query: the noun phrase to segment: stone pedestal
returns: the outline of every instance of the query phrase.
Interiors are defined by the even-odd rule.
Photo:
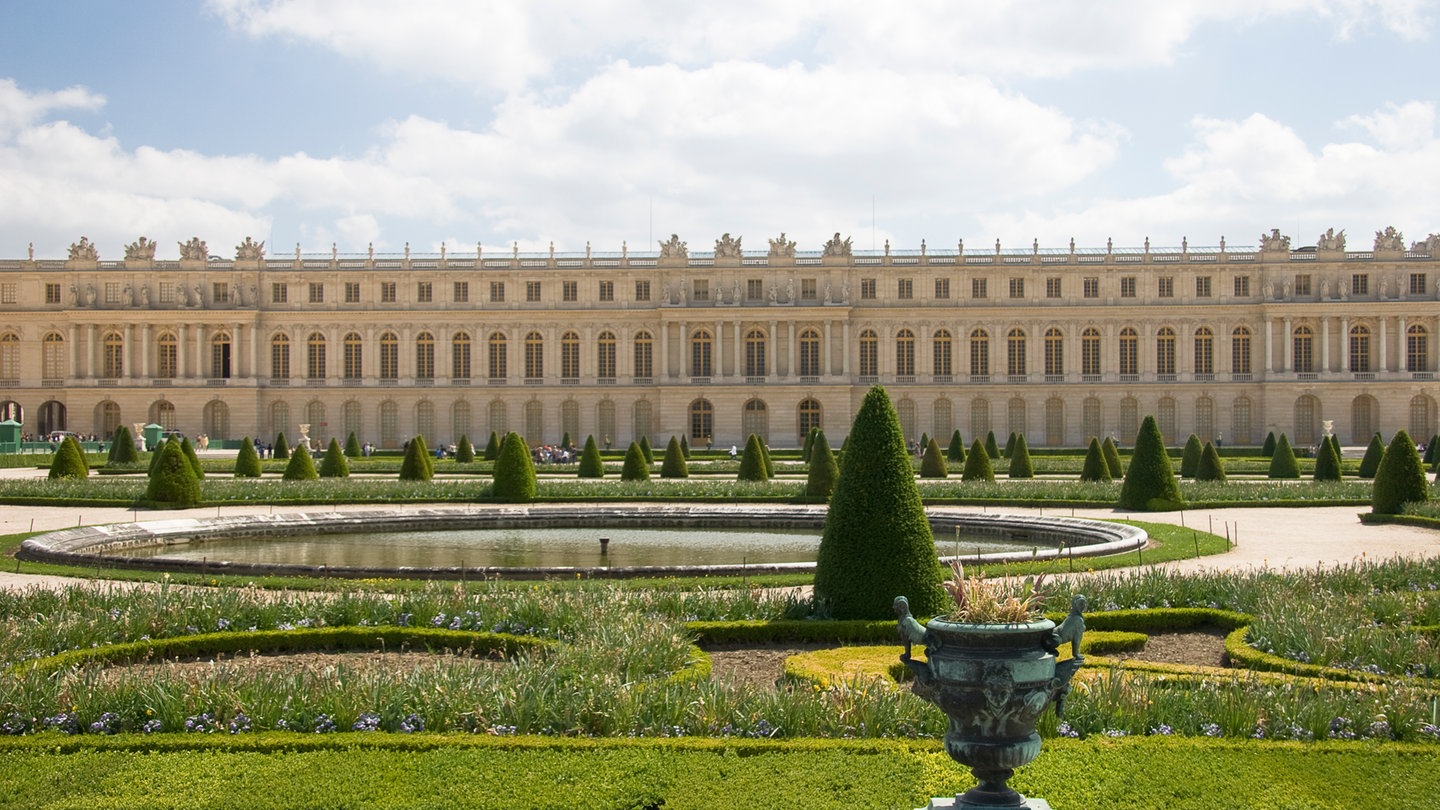
[[[957,797],[938,797],[933,799],[923,808],[919,808],[916,810],[951,810],[964,807],[957,802]],[[1051,806],[1045,799],[1031,798],[1026,798],[1023,805],[1012,806],[1013,810],[1052,810]]]

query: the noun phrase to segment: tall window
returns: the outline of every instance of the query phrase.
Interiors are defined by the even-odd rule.
[[[798,350],[799,376],[819,376],[821,372],[820,357],[820,335],[816,330],[808,328],[800,332]]]
[[[766,347],[766,338],[764,332],[758,329],[750,329],[745,336],[745,377],[763,377],[767,374]]]
[[[1046,400],[1045,420],[1046,428],[1045,427],[1046,444],[1052,446],[1059,446],[1064,444],[1065,434],[1065,403],[1063,398],[1057,397],[1052,397]]]
[[[488,337],[488,377],[493,380],[502,380],[508,376],[507,365],[507,340],[503,333],[495,332]]]
[[[633,377],[648,379],[653,377],[653,339],[649,331],[641,331],[634,339],[634,362]]]
[[[1101,333],[1094,327],[1087,327],[1082,333],[1081,339],[1082,361],[1081,375],[1092,376],[1097,376],[1101,374]],[[1098,435],[1098,433],[1088,433],[1084,438],[1090,438]]]
[[[640,400],[634,403],[632,411],[632,435],[634,440],[638,442],[641,437],[649,437],[652,431],[653,404],[647,400]]]
[[[315,332],[309,335],[307,339],[307,379],[314,380],[323,380],[327,376],[326,363],[326,355],[327,343],[323,333]]]
[[[432,445],[438,444],[436,433],[436,424],[434,403],[428,400],[423,400],[415,404],[416,433],[425,438],[427,444]]]
[[[952,404],[950,400],[945,398],[938,398],[932,404],[932,425],[934,435],[941,439],[950,435],[954,429],[953,420]]]
[[[913,377],[915,373],[915,340],[913,332],[908,329],[901,329],[897,335],[896,340],[896,374],[900,376]]]
[[[747,437],[752,434],[758,436],[762,443],[768,444],[768,411],[765,401],[758,399],[750,399],[744,405],[742,411],[742,433]]]
[[[602,442],[607,444],[617,436],[616,408],[614,400],[606,399],[600,401],[596,407],[598,433],[600,433]]]
[[[1251,374],[1251,353],[1252,337],[1248,327],[1237,327],[1232,332],[1232,374]],[[1240,440],[1237,434],[1236,441]]]
[[[362,422],[363,412],[362,405],[357,401],[351,400],[345,402],[342,407],[342,422],[344,434],[347,436],[353,432],[358,438],[364,435]]]
[[[524,341],[524,349],[525,377],[529,380],[537,380],[543,378],[544,374],[543,351],[543,338],[539,332],[532,331],[526,334]],[[533,438],[539,440],[539,436]]]
[[[313,400],[307,404],[305,411],[306,421],[318,432],[320,426],[326,422],[326,411],[325,404],[318,400]]]
[[[435,343],[433,335],[428,332],[421,332],[416,339],[416,357],[415,378],[420,379],[435,379]],[[424,435],[424,431],[420,432]]]
[[[1176,375],[1176,333],[1172,327],[1163,327],[1157,332],[1156,343],[1156,370],[1159,375]]]
[[[1370,357],[1370,329],[1364,325],[1357,325],[1350,328],[1349,339],[1349,370],[1353,372],[1369,372],[1371,368]]]
[[[710,402],[704,399],[697,399],[691,403],[689,410],[690,438],[694,440],[704,440],[713,435],[713,408]]]
[[[616,359],[617,355],[617,343],[615,335],[611,332],[605,331],[600,334],[597,341],[597,377],[606,380],[612,380],[616,377],[617,369]]]
[[[397,380],[399,375],[398,362],[399,355],[398,350],[399,343],[398,336],[392,332],[384,332],[380,338],[379,349],[380,353],[379,360],[380,371],[379,375],[382,379]]]
[[[859,375],[863,377],[874,377],[878,375],[878,334],[872,330],[866,329],[859,334]]]
[[[290,341],[287,335],[277,334],[272,337],[271,344],[271,379],[287,379],[291,376],[290,367]]]
[[[573,331],[566,331],[561,338],[561,377],[566,380],[577,381],[580,375],[580,342],[579,335]]]
[[[1044,333],[1044,366],[1046,375],[1064,375],[1064,340],[1061,331],[1057,328],[1051,327]]]
[[[799,438],[803,444],[804,439],[813,429],[822,428],[822,409],[820,403],[812,398],[806,398],[800,402],[797,411],[798,417]]]
[[[702,329],[693,333],[691,339],[691,356],[690,373],[692,377],[712,377],[712,360],[713,340],[710,332]]]
[[[19,379],[19,336],[11,331],[0,335],[0,379],[14,381]]]
[[[1087,397],[1082,404],[1082,439],[1098,438],[1102,436],[1102,403],[1098,397]]]
[[[1246,397],[1239,397],[1233,402],[1231,410],[1231,430],[1234,441],[1238,444],[1249,444],[1252,440],[1252,407],[1251,400]]]
[[[1195,374],[1214,375],[1214,339],[1212,330],[1207,327],[1201,327],[1196,330],[1194,338],[1194,370]]]
[[[990,375],[990,361],[989,338],[988,333],[982,329],[975,329],[970,335],[970,375],[986,376]]]
[[[1017,327],[1011,329],[1007,335],[1007,375],[1022,376],[1027,374],[1026,353],[1026,333],[1021,329]]]
[[[1125,397],[1120,401],[1119,416],[1119,441],[1133,443],[1138,433],[1139,425],[1138,408],[1138,401],[1133,397]]]
[[[1207,396],[1202,396],[1195,402],[1195,433],[1204,441],[1212,441],[1215,435],[1214,426],[1214,400]]]
[[[1138,375],[1138,333],[1133,327],[1125,327],[1119,334],[1119,374],[1124,375]]]
[[[933,374],[937,376],[950,376],[953,372],[953,363],[952,359],[953,343],[951,334],[948,330],[940,329],[935,332],[932,341],[932,358]]]
[[[160,378],[174,378],[178,376],[178,341],[176,335],[171,332],[164,332],[157,338],[157,357],[156,376]],[[280,336],[280,339],[286,340],[286,364],[288,377],[288,340]]]
[[[106,332],[102,339],[102,377],[112,379],[122,377],[124,372],[123,352],[124,346],[122,336],[117,332]]]
[[[1164,441],[1168,446],[1177,443],[1178,433],[1176,419],[1176,401],[1170,397],[1162,397],[1157,404],[1157,412],[1156,421]]]
[[[286,430],[290,430],[290,411],[288,403],[281,401],[276,401],[271,404],[270,411],[270,425],[269,432],[272,436]]]
[[[1406,345],[1407,369],[1413,372],[1421,372],[1428,371],[1430,363],[1428,357],[1428,332],[1426,327],[1417,324],[1407,327]]]
[[[508,409],[505,402],[497,399],[491,402],[488,411],[490,431],[502,436],[508,434]]]
[[[210,378],[225,379],[231,377],[231,354],[232,344],[228,333],[217,333],[211,339],[211,365]]]
[[[576,438],[580,433],[580,403],[573,399],[568,399],[561,403],[561,428],[562,436],[566,434]]]
[[[361,336],[357,333],[351,332],[345,335],[342,340],[342,374],[345,379],[352,381],[359,380],[363,375],[363,344]]]
[[[459,400],[452,405],[451,414],[451,432],[453,436],[458,437],[471,435],[472,429],[472,411],[470,403],[465,400]]]
[[[1314,373],[1313,343],[1313,331],[1307,326],[1299,326],[1293,330],[1293,339],[1294,371],[1301,373]]]
[[[46,334],[42,340],[42,377],[48,380],[64,378],[67,374],[67,364],[64,337],[55,331]]]
[[[464,332],[457,332],[452,337],[452,361],[451,374],[452,378],[467,379],[471,377],[471,367],[472,349],[470,336]]]
[[[394,401],[388,400],[381,403],[379,408],[380,440],[381,446],[391,448],[399,446],[400,442],[398,419],[398,405]]]
[[[545,438],[544,427],[544,404],[537,400],[531,400],[524,405],[524,413],[525,426],[524,435],[528,444],[534,445],[543,442]]]
[[[971,418],[970,429],[971,435],[977,438],[986,436],[991,429],[990,405],[988,400],[983,398],[974,398],[971,403]]]

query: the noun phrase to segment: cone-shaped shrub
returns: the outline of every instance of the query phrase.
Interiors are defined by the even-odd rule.
[[[534,501],[537,496],[538,490],[533,460],[526,442],[518,433],[509,432],[498,448],[494,469],[494,477],[491,494],[494,499],[504,502],[517,503]]]
[[[291,449],[284,431],[280,431],[277,435],[273,446],[272,459],[287,459],[290,457]]]
[[[937,440],[931,438],[926,446],[920,466],[920,477],[925,478],[948,478],[948,469],[944,455]]]
[[[122,464],[137,464],[139,459],[133,435],[129,428],[121,424],[116,430],[112,440],[112,444],[107,459],[107,463]]]
[[[839,466],[830,447],[823,431],[816,430],[811,445],[809,467],[806,488],[806,496],[829,498],[833,492],[839,475]]]
[[[1224,483],[1227,479],[1222,460],[1217,450],[1211,442],[1206,442],[1203,447],[1194,478],[1198,481]]]
[[[966,453],[964,444],[959,430],[958,429],[953,432],[948,446],[946,452],[946,459],[948,463],[955,464],[963,464],[966,458]]]
[[[632,441],[627,450],[622,467],[621,480],[626,481],[645,481],[650,479],[650,464],[646,461],[643,449],[639,443]]]
[[[680,448],[683,458],[687,460],[691,458],[691,451],[686,437],[683,434],[679,439]]]
[[[1107,436],[1103,441],[1101,445],[1102,451],[1111,475],[1112,479],[1122,479],[1125,473],[1123,464],[1115,442],[1112,438]]]
[[[313,480],[319,477],[312,458],[304,442],[298,444],[292,453],[282,476],[283,480],[290,481]]]
[[[161,441],[158,446],[151,451],[147,469],[147,475],[152,475],[157,466],[161,456],[161,451],[166,443],[165,441]]]
[[[741,460],[737,480],[762,482],[768,480],[768,476],[765,463],[763,446],[757,434],[751,433],[748,439]]]
[[[817,560],[814,587],[816,612],[839,619],[883,619],[893,616],[892,605],[896,596],[905,595],[915,616],[934,616],[945,612],[949,600],[941,586],[944,575],[938,563],[934,541],[916,484],[899,419],[883,387],[871,387],[859,410],[847,440],[843,468],[830,502]]]
[[[348,435],[344,447],[344,454],[347,458],[356,459],[363,457],[363,450],[355,432],[351,431]]]
[[[918,443],[919,451],[922,455],[928,448],[930,438],[927,432],[922,431],[922,434]]]
[[[810,455],[815,435],[819,428],[811,428],[805,435],[802,446],[802,459],[807,465],[810,461]]]
[[[1011,457],[1014,451],[1017,435],[1013,430],[1009,435],[1003,453],[1003,457],[1007,459]]]
[[[985,450],[991,461],[999,460],[1000,454],[993,430],[988,432],[983,449]]]
[[[156,450],[157,459],[150,477],[145,496],[147,502],[182,508],[192,507],[198,503],[200,498],[200,483],[184,454],[179,442],[172,439],[161,444]]]
[[[1314,467],[1313,480],[1318,481],[1338,481],[1342,479],[1341,461],[1338,450],[1338,441],[1332,436],[1324,436],[1321,441]]]
[[[973,444],[965,462],[962,472],[962,482],[993,482],[995,479],[992,462],[988,452],[977,438]]]
[[[775,477],[774,465],[769,452],[768,444],[761,440],[761,457],[763,461],[766,473],[766,478],[770,479]]]
[[[433,476],[433,469],[429,462],[429,454],[422,436],[417,435],[408,443],[399,475],[399,481],[430,481]]]
[[[500,451],[500,440],[496,432],[492,430],[484,452],[484,460],[489,461],[494,461],[498,459]]]
[[[1118,504],[1118,508],[1139,511],[1166,511],[1181,508],[1183,502],[1168,454],[1154,416],[1146,416],[1136,437],[1131,461],[1123,483]]]
[[[654,463],[653,454],[653,449],[647,435],[640,438],[639,443],[640,448],[644,456],[647,465]]]
[[[1272,479],[1298,479],[1300,475],[1300,467],[1286,434],[1282,432],[1279,437],[1272,455],[1268,475]]]
[[[89,473],[88,463],[78,441],[72,436],[67,435],[61,442],[52,459],[48,475],[49,479],[83,478],[88,477]]]
[[[1440,443],[1440,434],[1434,434],[1430,439],[1425,446],[1425,451],[1422,460],[1427,466],[1436,462],[1436,455],[1437,443]]]
[[[660,474],[662,478],[688,478],[689,474],[687,464],[679,440],[673,435],[669,440],[662,463]]]
[[[592,433],[587,438],[579,460],[577,478],[602,478],[604,474],[604,467],[597,444]]]
[[[1109,482],[1113,480],[1100,443],[1098,439],[1092,437],[1080,474],[1080,481],[1097,482]]]
[[[241,478],[260,478],[262,474],[262,467],[260,459],[251,437],[247,436],[242,439],[241,446],[237,455],[234,477]]]
[[[1379,514],[1400,514],[1405,503],[1424,502],[1429,498],[1429,483],[1425,475],[1423,463],[1413,441],[1405,430],[1399,430],[1394,436],[1381,461],[1374,480],[1372,506],[1373,512]]]
[[[462,434],[457,445],[455,458],[457,464],[466,464],[473,463],[475,456],[474,447],[468,438],[468,434]]]
[[[1358,477],[1364,479],[1373,479],[1376,475],[1386,450],[1381,436],[1378,432],[1373,435],[1359,466]]]
[[[348,463],[338,440],[332,437],[319,466],[318,473],[320,478],[347,478],[350,474]]]
[[[204,470],[193,446],[188,437],[181,441],[181,448],[187,459],[191,464],[197,478],[202,480],[205,476]]]
[[[1180,474],[1182,478],[1195,478],[1196,476],[1203,447],[1197,435],[1192,433],[1183,448],[1180,467]]]
[[[566,431],[562,434],[561,447],[562,449],[569,450],[573,445],[571,437],[568,431]]]
[[[1034,477],[1033,464],[1028,450],[1028,446],[1023,433],[1018,433],[1010,450],[1008,476],[1012,479],[1028,479]]]
[[[1277,440],[1274,432],[1272,431],[1267,434],[1267,436],[1261,448],[1261,455],[1268,458],[1273,456],[1277,445]]]

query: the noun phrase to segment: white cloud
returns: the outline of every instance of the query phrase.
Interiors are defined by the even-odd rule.
[[[26,93],[11,79],[0,78],[0,138],[9,137],[14,133],[32,125],[41,120],[53,110],[79,110],[92,111],[100,109],[105,103],[104,96],[96,94],[82,87],[73,87],[54,92]]]

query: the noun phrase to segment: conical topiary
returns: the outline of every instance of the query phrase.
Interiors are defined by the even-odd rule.
[[[805,495],[814,497],[829,498],[833,492],[839,475],[839,466],[830,447],[823,431],[816,430],[810,449],[810,459]]]
[[[1136,437],[1133,454],[1121,490],[1118,507],[1122,509],[1146,511],[1166,511],[1182,508],[1183,502],[1169,457],[1157,424],[1153,416],[1146,416]]]
[[[638,442],[632,441],[627,449],[622,468],[621,481],[645,481],[650,479],[650,464],[646,461],[643,449]]]
[[[416,434],[407,445],[398,480],[405,481],[430,481],[433,477],[433,468],[430,463],[429,454],[422,436]]]
[[[187,459],[191,464],[197,479],[203,479],[205,475],[203,468],[196,452],[188,437],[181,441],[181,448]]]
[[[987,433],[984,449],[992,462],[1001,458],[993,429]]]
[[[241,446],[238,453],[233,477],[242,478],[260,478],[262,474],[262,467],[260,459],[251,437],[247,436],[242,439]]]
[[[906,596],[915,615],[932,616],[945,612],[949,600],[940,583],[946,578],[938,562],[933,536],[918,492],[899,419],[884,389],[876,385],[867,393],[849,433],[843,467],[831,500],[818,555],[814,584],[816,612],[839,619],[883,619],[893,616],[892,605],[897,596]]]
[[[1098,439],[1092,437],[1080,474],[1080,481],[1097,482],[1109,482],[1113,480],[1100,443]]]
[[[1009,454],[1010,463],[1007,476],[1011,479],[1026,479],[1034,477],[1033,465],[1028,449],[1028,445],[1023,433],[1017,433]]]
[[[1321,441],[1313,471],[1313,481],[1340,481],[1342,477],[1341,462],[1338,450],[1338,444],[1333,436],[1324,436]]]
[[[275,440],[271,457],[274,459],[287,459],[290,457],[291,449],[284,431],[280,431]]]
[[[338,440],[332,437],[323,456],[318,469],[318,475],[322,478],[347,478],[350,474],[348,463]]]
[[[1422,460],[1427,466],[1433,464],[1436,460],[1437,444],[1440,444],[1440,434],[1433,434],[1430,438],[1426,445]]]
[[[920,465],[920,477],[930,479],[948,478],[948,468],[944,455],[937,440],[931,438],[926,446]]]
[[[992,462],[988,452],[977,438],[973,444],[965,462],[962,472],[962,482],[993,482],[995,479]]]
[[[1222,460],[1217,450],[1211,442],[1206,442],[1203,447],[1194,478],[1195,476],[1195,481],[1225,483],[1227,479]]]
[[[356,459],[363,457],[363,450],[361,445],[355,432],[351,431],[348,435],[344,447],[344,454],[347,458]]]
[[[89,476],[89,467],[82,448],[74,436],[67,435],[61,442],[52,459],[47,477],[52,480],[74,478],[84,478]]]
[[[811,452],[815,435],[818,431],[818,428],[811,428],[806,434],[803,441],[801,456],[803,462],[807,464],[810,462]]]
[[[1268,474],[1268,478],[1284,480],[1300,478],[1300,467],[1286,434],[1282,432],[1278,439],[1272,456]]]
[[[473,463],[475,456],[474,447],[468,438],[468,434],[462,434],[457,444],[455,459],[457,464],[466,464]]]
[[[159,445],[155,451],[157,455],[144,498],[146,502],[181,508],[190,508],[200,501],[200,484],[178,441],[172,439]]]
[[[683,458],[687,460],[691,458],[691,452],[687,439],[684,435],[680,435],[679,442],[680,448]]]
[[[1381,461],[1374,480],[1372,503],[1372,511],[1377,514],[1401,514],[1406,503],[1416,503],[1428,500],[1430,486],[1425,474],[1423,463],[1413,441],[1405,430],[1399,430],[1394,436]]]
[[[1373,435],[1359,466],[1358,477],[1364,479],[1373,479],[1376,475],[1383,458],[1386,449],[1381,435],[1377,432]]]
[[[501,502],[520,503],[534,501],[538,494],[538,488],[533,460],[525,441],[518,433],[510,432],[498,447],[495,462],[491,497]]]
[[[928,432],[923,431],[917,444],[919,453],[923,455],[928,447],[930,439]]]
[[[147,468],[147,475],[152,475],[158,464],[161,457],[161,450],[168,441],[161,441],[151,452]],[[169,441],[176,441],[178,450],[178,441],[172,437]]]
[[[1180,474],[1182,478],[1195,478],[1203,448],[1199,438],[1196,434],[1192,433],[1183,448],[1180,467]]]
[[[565,431],[562,435],[562,439],[560,445],[563,450],[570,450],[573,446],[572,440],[569,432]]]
[[[689,474],[687,464],[679,440],[673,435],[668,443],[661,467],[660,476],[664,478],[688,478]]]
[[[1101,445],[1102,453],[1106,461],[1112,479],[1119,479],[1123,477],[1125,472],[1118,449],[1112,437],[1107,436],[1103,441]]]
[[[761,457],[765,466],[766,478],[770,479],[775,477],[775,468],[769,450],[768,445],[765,441],[761,440]]]
[[[112,443],[107,458],[107,464],[136,464],[139,460],[134,437],[129,428],[122,424],[118,426],[112,439]]]
[[[768,480],[768,476],[765,464],[763,446],[757,434],[752,433],[749,437],[743,452],[738,473],[737,480],[746,481],[762,482]]]
[[[1017,434],[1015,431],[1011,431],[1007,439],[1007,442],[1003,451],[1003,457],[1009,459],[1012,455],[1016,444]]]
[[[639,445],[643,454],[647,465],[654,463],[653,453],[653,449],[647,435],[642,435],[639,440]]]
[[[494,461],[498,459],[500,451],[500,440],[496,432],[492,430],[484,452],[484,460],[489,461]]]
[[[577,477],[582,478],[602,478],[605,474],[603,462],[593,434],[588,435],[580,456]]]
[[[1262,456],[1268,458],[1272,457],[1275,451],[1277,444],[1277,440],[1274,432],[1270,430],[1262,446],[1261,451]]]
[[[965,446],[959,430],[958,429],[953,432],[948,446],[946,452],[946,459],[949,464],[963,464],[966,458]]]
[[[313,480],[318,479],[318,474],[311,456],[304,442],[298,443],[292,453],[282,476],[283,480],[290,481]]]

